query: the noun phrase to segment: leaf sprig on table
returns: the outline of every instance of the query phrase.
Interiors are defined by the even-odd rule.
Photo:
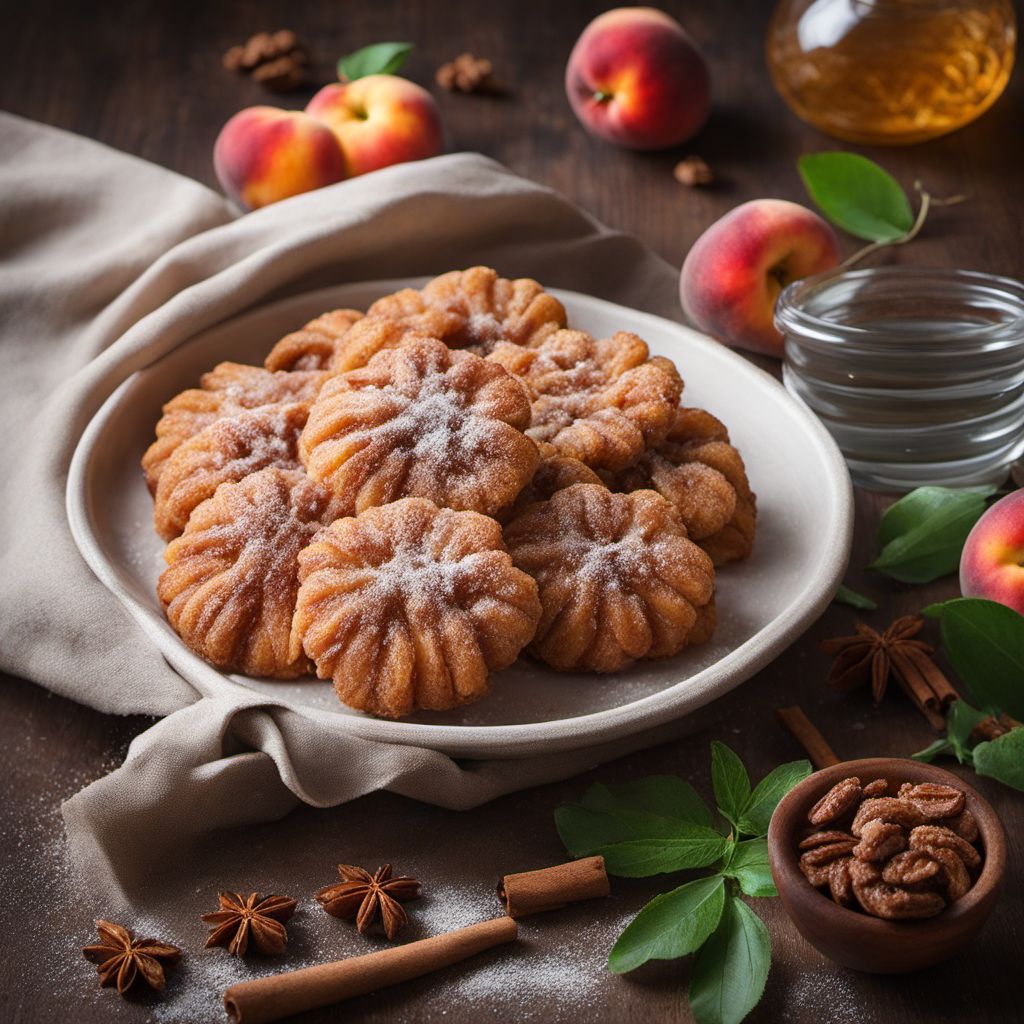
[[[632,878],[713,866],[713,873],[688,882],[651,900],[624,930],[609,954],[608,967],[616,973],[626,973],[653,959],[672,959],[696,953],[689,989],[690,1007],[698,1024],[738,1024],[760,1000],[770,966],[771,944],[766,927],[741,898],[777,896],[768,864],[766,833],[771,816],[780,798],[813,770],[806,759],[781,765],[752,787],[746,768],[730,747],[716,741],[711,744],[712,776],[718,818],[689,783],[676,776],[653,776],[625,784],[592,786],[578,803],[557,808],[554,819],[563,843],[575,857],[602,855],[608,873]]]

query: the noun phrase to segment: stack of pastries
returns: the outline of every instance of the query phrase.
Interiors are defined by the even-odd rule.
[[[312,674],[332,681],[341,700],[352,708],[395,719],[419,709],[446,710],[484,696],[490,675],[527,653],[560,671],[611,673],[643,658],[664,658],[709,639],[715,626],[715,568],[750,555],[755,529],[755,502],[741,458],[723,425],[708,412],[679,404],[684,383],[671,360],[651,356],[643,339],[624,331],[602,340],[568,327],[564,306],[532,279],[503,280],[490,268],[476,266],[382,298],[365,311],[331,310],[275,344],[261,367],[223,362],[166,404],[141,466],[154,499],[154,526],[168,544],[157,593],[171,625],[192,650],[220,669],[286,680]]]

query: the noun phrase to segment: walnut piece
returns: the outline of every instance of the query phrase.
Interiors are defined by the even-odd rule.
[[[465,52],[443,65],[437,71],[435,77],[437,84],[448,91],[469,94],[499,95],[504,91],[494,75],[491,61],[477,57],[469,52]]]
[[[283,29],[276,32],[259,32],[250,37],[244,44],[230,47],[223,55],[222,64],[225,69],[235,72],[249,72],[254,80],[272,91],[287,92],[303,87],[306,83],[305,66],[309,60],[305,49],[291,30]]]
[[[704,159],[693,154],[676,163],[673,174],[676,181],[685,186],[689,187],[709,185],[713,182],[714,176],[710,167]]]

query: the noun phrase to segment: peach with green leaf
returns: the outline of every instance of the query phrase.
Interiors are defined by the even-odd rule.
[[[960,584],[963,596],[982,598],[1000,603],[1024,615],[1024,490],[1017,490],[1007,495],[988,508],[974,526],[966,540],[960,560]]]

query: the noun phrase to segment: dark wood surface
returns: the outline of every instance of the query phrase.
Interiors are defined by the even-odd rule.
[[[216,186],[211,164],[212,141],[224,120],[241,107],[269,100],[256,85],[220,69],[220,52],[255,30],[292,27],[315,49],[318,73],[326,82],[334,57],[369,42],[398,38],[417,42],[406,74],[431,88],[434,68],[465,48],[490,58],[511,93],[501,100],[438,95],[452,150],[481,150],[526,176],[554,186],[614,227],[634,232],[677,266],[700,231],[736,203],[765,195],[803,200],[793,161],[800,153],[838,145],[795,120],[771,89],[761,54],[769,3],[669,4],[705,50],[712,66],[716,102],[709,126],[678,153],[638,155],[607,147],[584,134],[569,111],[560,80],[574,38],[602,4],[525,2],[437,3],[379,0],[345,3],[155,1],[104,5],[7,1],[0,10],[6,49],[0,72],[0,103],[8,110],[95,138]],[[834,605],[803,638],[758,676],[702,714],[693,736],[594,770],[572,780],[510,796],[471,812],[449,813],[384,793],[332,810],[299,809],[283,822],[230,839],[242,849],[260,850],[285,829],[296,851],[315,851],[325,865],[341,830],[369,861],[410,856],[423,877],[451,885],[554,862],[562,855],[551,811],[592,783],[674,771],[708,791],[708,742],[723,738],[740,752],[756,776],[801,752],[773,720],[773,708],[800,702],[844,757],[910,754],[933,735],[899,694],[876,710],[861,693],[844,698],[827,691],[817,639],[849,631],[856,613]],[[59,870],[59,801],[115,767],[147,719],[107,717],[49,695],[29,682],[7,678],[1,692],[0,914],[5,942],[0,964],[0,1018],[11,1020],[136,1021],[156,1013],[152,1006],[91,995],[88,971],[55,965],[50,943],[56,933],[87,937],[89,921],[66,920],[49,880]],[[753,1022],[926,1022],[948,1015],[964,1021],[1018,1021],[1019,966],[1023,955],[1024,799],[982,779],[978,787],[1003,816],[1010,838],[1010,883],[999,907],[974,947],[953,963],[911,977],[881,978],[842,971],[821,958],[799,938],[775,901],[753,901],[772,932],[775,964]],[[1000,103],[980,122],[950,137],[905,150],[866,150],[909,184],[920,177],[935,195],[968,192],[971,202],[936,213],[919,241],[889,258],[1019,275],[1024,271],[1020,169],[1024,161],[1024,82],[1018,73]],[[450,986],[459,969],[350,1004],[351,1019],[402,1021],[470,1020],[687,1021],[688,961],[651,964],[625,979],[602,973],[562,986],[554,973],[494,954],[476,968],[480,982],[470,995]],[[527,947],[556,965],[563,951],[607,944],[616,924],[678,878],[616,883],[612,901],[550,917],[527,930]],[[848,582],[878,598],[881,608],[866,618],[876,625],[956,592],[953,579],[913,589],[864,572],[884,497],[857,495],[856,536]],[[672,180],[673,161],[692,151],[710,161],[718,182],[707,190],[686,190]],[[334,1011],[301,1018],[310,1022],[338,1018]],[[308,96],[299,94],[284,101],[298,107]]]

